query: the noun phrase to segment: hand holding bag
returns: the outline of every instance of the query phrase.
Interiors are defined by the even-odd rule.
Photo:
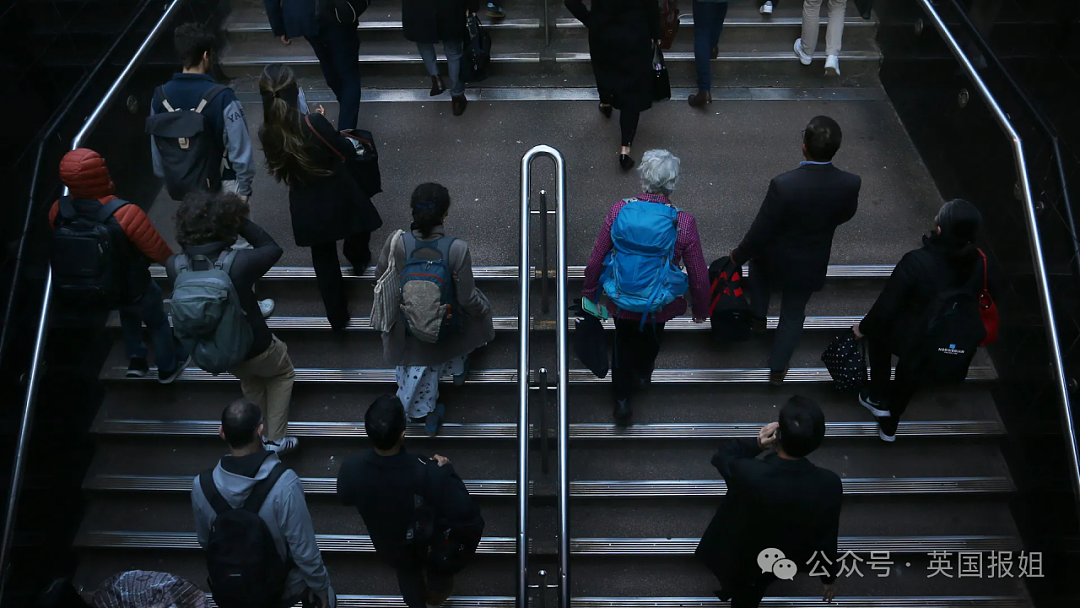
[[[376,331],[387,332],[391,330],[398,317],[398,307],[401,293],[400,272],[397,267],[395,251],[401,243],[404,231],[399,229],[394,232],[392,236],[386,271],[378,278],[374,290],[374,298],[370,318],[371,325]]]
[[[670,79],[660,47],[654,43],[653,48],[653,56],[652,65],[654,73],[652,97],[653,101],[660,101],[670,99],[671,93]]]

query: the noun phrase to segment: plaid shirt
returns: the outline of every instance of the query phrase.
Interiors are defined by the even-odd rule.
[[[695,218],[686,212],[678,211],[678,234],[672,262],[685,268],[689,278],[689,292],[695,318],[707,319],[710,289],[707,266],[703,257],[700,240]],[[583,296],[595,302],[600,288],[599,280],[604,268],[604,260],[613,247],[611,231],[614,220],[626,202],[621,200],[613,205],[598,236],[591,256],[585,269]],[[687,309],[686,298],[679,297],[649,318],[658,322],[665,322],[685,313]],[[639,200],[671,205],[669,199],[662,195],[650,194],[641,194],[635,197]],[[616,314],[618,319],[641,320],[641,314],[619,310]]]

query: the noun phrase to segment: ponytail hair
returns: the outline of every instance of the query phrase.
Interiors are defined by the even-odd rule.
[[[308,177],[325,177],[333,174],[332,168],[322,166],[313,155],[314,145],[308,141],[306,125],[298,107],[299,89],[292,69],[282,64],[270,64],[264,70],[259,81],[259,89],[263,106],[263,123],[258,132],[268,170],[277,180],[291,186],[302,182]]]
[[[435,227],[441,225],[450,207],[450,199],[448,191],[444,186],[436,183],[425,183],[416,187],[412,195],[410,204],[413,219],[411,229],[420,231],[423,238],[428,238]]]

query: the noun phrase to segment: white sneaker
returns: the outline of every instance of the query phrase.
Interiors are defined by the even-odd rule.
[[[825,64],[825,75],[830,76],[839,76],[840,72],[837,55],[828,55]]]
[[[759,12],[763,15],[771,15],[773,12],[773,3],[768,0],[759,8]]]
[[[802,65],[810,65],[812,62],[812,55],[805,53],[802,47],[802,42],[801,38],[796,40],[793,48],[800,61]]]
[[[276,442],[264,439],[263,444],[265,450],[274,452],[281,454],[288,452],[297,448],[299,442],[297,438],[293,437],[286,437]]]
[[[258,302],[261,315],[265,318],[268,318],[273,312],[275,308],[275,301],[272,299],[265,299]]]

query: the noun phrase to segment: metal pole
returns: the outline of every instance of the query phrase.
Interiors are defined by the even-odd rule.
[[[26,464],[28,443],[32,428],[38,387],[42,373],[41,355],[47,335],[53,274],[50,267],[47,274],[45,286],[45,295],[38,324],[26,395],[24,402],[11,478],[11,486],[8,497],[7,510],[0,549],[0,563],[5,566],[0,582],[0,598],[3,598],[10,569],[9,559],[15,531],[15,524],[21,489],[21,482]]]
[[[1063,363],[1060,343],[1056,330],[1056,320],[1048,282],[1030,181],[1027,170],[1024,148],[1021,139],[1009,120],[929,0],[918,0],[934,25],[981,95],[988,108],[1010,140],[1013,149],[1020,188],[1025,208],[1025,216],[1038,291],[1051,353],[1051,364],[1061,402],[1061,418],[1070,458],[1071,479],[1078,513],[1080,517],[1080,452],[1078,448],[1075,425]]]
[[[541,256],[541,312],[545,314],[549,311],[549,290],[547,220],[547,195],[546,190],[541,189],[539,203],[540,209]]]
[[[528,608],[528,512],[529,408],[529,344],[530,322],[529,309],[531,280],[529,258],[530,251],[529,210],[529,164],[531,157],[527,154],[521,161],[520,221],[519,295],[519,355],[518,378],[519,407],[518,442],[518,483],[517,488],[518,508],[517,551],[517,583],[516,604],[518,608]]]

